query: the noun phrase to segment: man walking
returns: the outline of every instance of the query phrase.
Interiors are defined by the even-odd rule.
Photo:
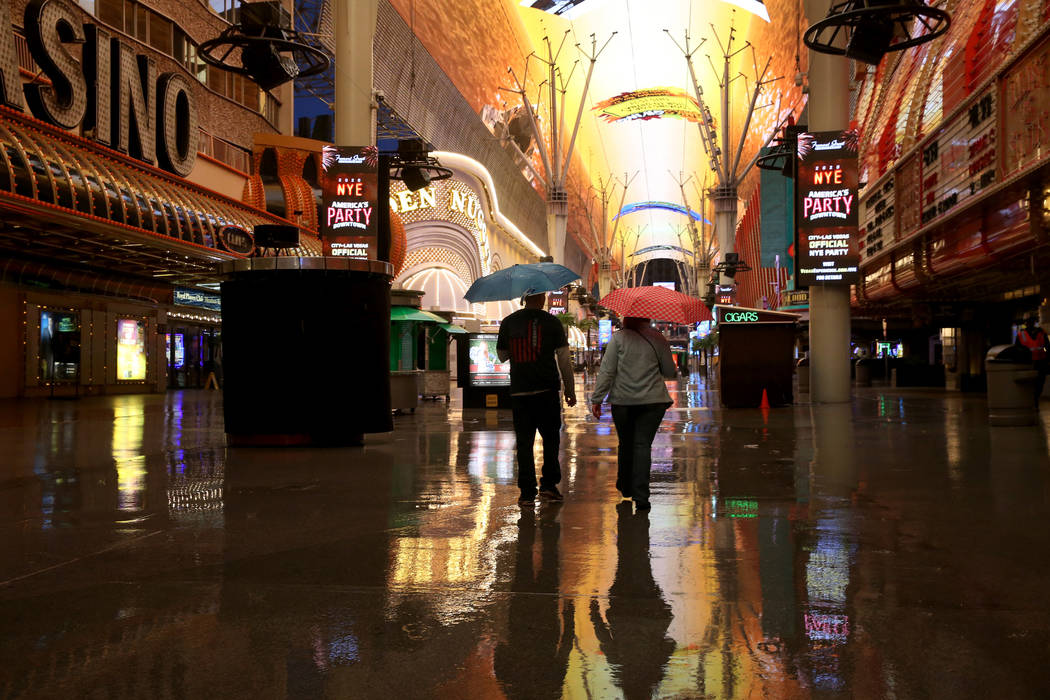
[[[562,501],[562,496],[556,485],[562,480],[559,459],[561,416],[559,389],[559,370],[567,405],[571,407],[577,404],[567,338],[562,322],[543,309],[547,294],[540,293],[524,296],[524,308],[509,315],[501,323],[497,343],[497,353],[501,361],[511,363],[511,404],[516,440],[519,496],[519,504],[526,505],[534,502],[537,494],[536,472],[533,452],[536,430],[540,433],[543,443],[543,461],[538,495],[545,500]]]

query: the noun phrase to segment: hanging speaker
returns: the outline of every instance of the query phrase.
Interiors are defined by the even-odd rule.
[[[407,188],[411,191],[415,191],[427,187],[431,181],[431,177],[429,171],[423,168],[409,165],[402,168],[401,173],[401,178]]]
[[[295,248],[299,246],[299,228],[292,225],[268,224],[266,225],[256,225],[253,231],[257,247],[268,248]]]

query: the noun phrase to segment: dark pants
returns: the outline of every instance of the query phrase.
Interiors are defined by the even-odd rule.
[[[536,430],[540,433],[543,443],[543,460],[539,489],[554,487],[562,480],[559,459],[561,419],[560,395],[558,391],[546,391],[539,394],[520,396],[510,396],[516,440],[518,475],[518,485],[524,495],[535,494],[537,489],[536,471],[533,452]]]
[[[650,494],[649,484],[652,444],[668,405],[667,403],[634,405],[612,405],[612,415],[619,439],[618,452],[617,487],[624,497],[629,497],[640,503],[648,502]]]
[[[1046,360],[1037,360],[1033,362],[1033,366],[1037,373],[1034,388],[1034,399],[1036,407],[1038,408],[1041,396],[1043,392],[1045,382],[1048,372],[1048,365],[1050,361]]]

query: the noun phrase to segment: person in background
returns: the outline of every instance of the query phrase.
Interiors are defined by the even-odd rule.
[[[1026,319],[1025,327],[1021,329],[1018,333],[1016,342],[1030,350],[1034,369],[1038,372],[1034,387],[1034,400],[1037,407],[1043,391],[1045,381],[1048,371],[1048,350],[1050,350],[1050,342],[1045,331],[1039,326],[1037,317],[1033,316]]]
[[[495,350],[502,362],[510,361],[512,415],[516,437],[519,497],[519,505],[534,503],[537,493],[537,483],[533,450],[537,429],[543,439],[543,463],[538,487],[541,499],[559,501],[564,499],[557,486],[561,479],[559,458],[561,419],[559,380],[564,387],[566,404],[571,407],[576,405],[574,381],[565,327],[557,318],[543,309],[546,293],[523,296],[524,308],[509,315],[501,323]]]
[[[677,374],[670,347],[664,336],[651,328],[649,318],[625,317],[623,330],[616,332],[608,343],[591,398],[591,410],[596,419],[600,417],[601,405],[607,398],[612,407],[612,414],[618,437],[618,465],[616,486],[624,498],[632,498],[638,510],[649,510],[649,484],[652,444],[666,410],[672,402],[664,380],[676,378]]]

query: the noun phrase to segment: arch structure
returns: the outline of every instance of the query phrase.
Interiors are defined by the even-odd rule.
[[[487,170],[479,162],[459,154],[438,152],[433,155],[454,173],[452,178],[435,182],[422,189],[411,191],[400,181],[391,181],[390,207],[404,222],[406,233],[406,252],[405,261],[394,282],[394,287],[424,291],[422,307],[486,320],[503,318],[506,308],[498,304],[468,304],[461,294],[478,278],[510,264],[532,261],[546,254],[500,211],[493,181]]]

